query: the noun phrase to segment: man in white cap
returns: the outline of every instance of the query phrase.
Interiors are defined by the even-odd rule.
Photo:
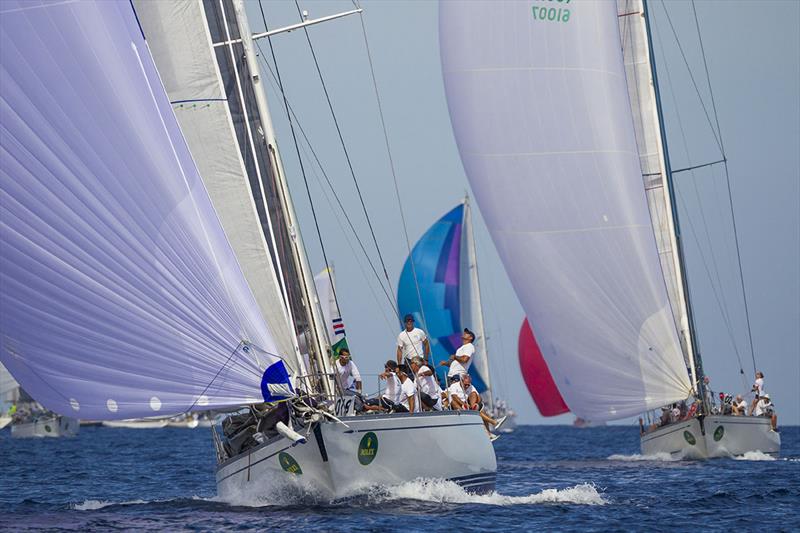
[[[769,417],[771,421],[771,428],[773,431],[777,431],[777,416],[774,411],[774,404],[772,404],[769,394],[764,392],[760,395],[753,414],[755,416],[760,416]]]

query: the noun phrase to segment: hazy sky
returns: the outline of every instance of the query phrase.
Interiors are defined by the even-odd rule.
[[[730,172],[730,180],[757,368],[763,371],[782,423],[800,424],[800,89],[800,2],[788,0],[768,2],[697,1],[697,9]],[[453,136],[443,88],[438,39],[438,5],[434,2],[389,2],[363,2],[365,21],[410,237],[412,244],[435,220],[460,201],[469,188]],[[707,170],[676,175],[692,297],[705,369],[715,391],[744,392],[737,354],[741,359],[748,391],[753,375],[724,174],[719,166]],[[312,27],[309,31],[387,267],[392,293],[408,252],[385,148],[358,15]],[[376,374],[393,354],[398,325],[388,301],[322,181],[321,173],[303,156],[327,252],[336,269],[337,289],[350,343],[362,374]],[[289,100],[378,269],[382,273],[302,30],[272,38]],[[517,338],[523,314],[481,218],[475,209],[476,235],[493,381],[498,393],[511,401],[522,423],[571,423],[571,414],[545,420],[538,414],[518,371]],[[673,168],[702,164],[721,157],[660,1],[652,2],[659,73]],[[315,271],[322,269],[322,258],[282,103],[273,92],[269,97],[279,142],[310,260]],[[690,2],[670,0],[666,6],[708,110],[711,106]],[[269,28],[294,24],[298,19],[294,3],[263,1]],[[300,2],[312,19],[353,8],[350,1]],[[257,1],[247,5],[254,32],[264,28]],[[365,377],[365,389],[377,390],[377,378]]]

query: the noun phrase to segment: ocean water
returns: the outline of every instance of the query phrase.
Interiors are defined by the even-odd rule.
[[[393,487],[380,487],[341,501],[329,502],[290,492],[222,501],[216,497],[213,473],[214,463],[210,430],[167,428],[155,430],[136,430],[84,427],[75,439],[11,440],[8,428],[0,432],[0,531],[54,530],[220,531],[224,530],[429,531],[543,530],[688,530],[702,526],[703,530],[800,531],[800,427],[782,428],[782,458],[774,459],[755,452],[740,458],[694,462],[639,455],[636,427],[575,428],[562,426],[522,426],[494,443],[498,461],[497,493],[483,496],[469,495],[452,482],[421,480]]]

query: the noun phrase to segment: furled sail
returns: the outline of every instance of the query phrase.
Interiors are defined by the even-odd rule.
[[[671,203],[668,189],[667,170],[664,153],[651,65],[647,31],[642,0],[617,0],[619,26],[628,91],[643,181],[661,266],[676,327],[680,333],[680,338],[687,365],[691,365],[691,343],[688,315],[679,266]]]
[[[436,365],[438,374],[443,378],[447,375],[447,368],[438,366],[441,361],[445,361],[462,345],[461,338],[463,327],[470,327],[478,336],[483,337],[475,325],[463,325],[462,320],[461,298],[462,276],[461,268],[464,204],[459,204],[433,224],[416,243],[402,270],[398,285],[398,303],[400,315],[413,314],[418,324],[425,324],[430,339],[432,364]],[[473,384],[480,393],[488,388],[473,363],[469,371],[473,378]],[[422,298],[422,310],[419,306]]]
[[[545,417],[550,417],[569,412],[569,408],[564,401],[553,379],[546,362],[543,357],[527,319],[525,319],[520,329],[518,341],[518,353],[520,368],[525,384],[541,415]]]
[[[440,40],[445,84],[452,123],[462,160],[480,208],[516,293],[533,325],[543,355],[568,406],[579,417],[598,421],[626,417],[688,396],[691,389],[660,266],[645,195],[628,98],[615,2],[441,2],[440,3]]]
[[[477,257],[471,213],[471,206],[467,198],[464,203],[463,223],[461,239],[460,262],[460,291],[461,323],[462,327],[468,327],[477,334],[474,342],[475,352],[470,372],[475,376],[473,380],[481,386],[478,390],[489,405],[493,405],[493,393],[491,384],[486,333],[483,318],[480,287],[478,274]]]
[[[239,38],[234,11],[230,2],[168,1],[133,0],[137,15],[184,136],[228,238],[278,347],[294,368],[298,366],[295,333],[289,321],[286,291],[292,289],[281,282],[283,269],[291,266],[291,261],[281,257],[277,250],[286,250],[289,246],[281,240],[282,218],[278,212],[277,190],[268,167],[269,160],[254,100],[245,62],[241,60],[242,43],[234,43],[236,60],[232,59],[232,48],[213,44],[229,40],[227,28],[234,27],[232,38]]]
[[[93,419],[133,418],[276,399],[290,394],[291,384],[276,347],[224,233],[184,141],[129,2],[38,2],[9,0],[0,5],[0,240],[3,252],[0,258],[2,361],[29,394],[52,411]]]

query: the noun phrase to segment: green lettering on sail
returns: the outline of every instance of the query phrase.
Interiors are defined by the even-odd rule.
[[[378,439],[374,432],[368,432],[361,439],[358,449],[358,459],[360,463],[365,466],[370,464],[374,460],[378,450]]]
[[[569,9],[559,6],[569,4],[570,0],[538,0],[537,5],[533,5],[531,9],[534,20],[548,22],[557,22],[568,23],[571,13]]]

